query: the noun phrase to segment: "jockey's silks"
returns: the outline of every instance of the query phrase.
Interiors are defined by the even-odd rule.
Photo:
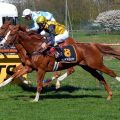
[[[55,35],[63,34],[64,33],[66,29],[64,25],[57,23],[59,22],[53,21],[47,21],[47,22],[44,28],[45,30],[49,30],[49,26],[52,25],[56,26],[55,27],[55,31],[54,29]]]

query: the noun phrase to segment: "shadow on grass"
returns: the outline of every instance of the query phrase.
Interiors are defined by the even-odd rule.
[[[51,95],[40,95],[40,100],[49,99],[75,99],[73,98],[77,99],[88,98],[104,98],[102,96],[98,95],[86,95],[88,94],[84,95],[77,95],[63,94],[55,94]],[[28,96],[24,95],[18,95],[16,96],[12,96],[10,97],[16,100],[22,100],[27,101],[31,99],[31,98],[34,99],[35,97],[35,95]]]
[[[53,95],[41,95],[42,99],[68,99],[72,98],[70,99],[74,98],[78,99],[77,98],[79,99],[80,98],[102,98],[102,96],[98,95],[86,95],[88,94],[84,95],[77,95],[63,94],[57,94]],[[30,98],[34,98],[34,96],[30,96]]]
[[[51,92],[55,91],[56,92],[67,92],[71,93],[75,91],[81,90],[90,91],[88,90],[93,91],[99,90],[102,88],[98,87],[94,87],[96,88],[90,87],[80,87],[68,86],[68,85],[60,87],[60,88],[56,90],[54,85],[49,86],[51,87],[44,87],[42,91],[42,93]],[[36,92],[37,88],[32,86],[29,87],[28,85],[27,87],[23,87],[21,88],[25,91],[32,92]]]
[[[103,98],[102,96],[98,95],[88,95],[86,92],[86,95],[73,95],[69,94],[79,90],[83,90],[90,91],[88,90],[92,91],[101,90],[97,88],[86,88],[70,86],[63,86],[58,90],[55,89],[55,86],[53,86],[44,88],[43,89],[41,96],[40,94],[41,98],[42,99],[68,99],[77,98],[75,99],[80,98]],[[33,98],[34,100],[35,95],[17,95],[15,96],[11,96],[11,98],[14,98],[16,100],[22,99],[22,100],[26,101],[30,99],[31,98]],[[53,92],[55,93],[50,93],[46,95],[46,94],[43,93],[47,93],[49,92]],[[62,93],[64,92],[69,92],[67,93]],[[36,93],[36,90],[35,91]]]

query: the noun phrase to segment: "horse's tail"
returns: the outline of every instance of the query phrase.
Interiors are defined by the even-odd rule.
[[[120,43],[102,43],[102,45],[115,46],[120,46]]]
[[[116,50],[111,47],[108,45],[99,44],[95,44],[95,45],[100,51],[102,53],[105,55],[109,55],[114,57],[115,58],[120,60],[120,50]]]

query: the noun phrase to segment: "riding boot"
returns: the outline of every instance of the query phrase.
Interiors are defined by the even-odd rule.
[[[62,50],[59,46],[58,44],[56,47],[55,45],[56,53],[57,51],[56,56],[56,58],[59,60],[63,59],[64,57]]]

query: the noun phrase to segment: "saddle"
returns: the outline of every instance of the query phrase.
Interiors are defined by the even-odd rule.
[[[53,46],[50,50],[50,53],[55,55],[56,61],[65,62],[65,63],[68,62],[66,63],[76,62],[77,60],[77,56],[76,51],[73,45],[68,45],[60,47],[60,45],[55,46],[53,49]]]
[[[39,54],[43,53],[41,54],[46,55],[47,55],[55,57],[55,58],[57,62],[69,63],[73,63],[77,61],[77,56],[76,51],[74,45],[67,45],[63,43],[60,43],[60,44],[53,47],[52,46],[48,46],[47,49],[40,49],[33,53],[34,55]]]

